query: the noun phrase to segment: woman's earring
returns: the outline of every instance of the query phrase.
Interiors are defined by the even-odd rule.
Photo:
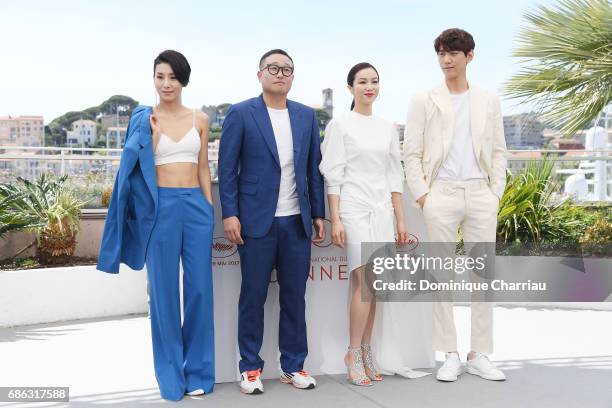
[[[157,107],[158,103],[158,94],[156,90],[155,93],[155,97],[154,95],[155,102],[154,107]]]

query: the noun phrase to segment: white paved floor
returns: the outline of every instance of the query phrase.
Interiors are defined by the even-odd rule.
[[[166,405],[224,407],[307,407],[311,408],[410,407],[612,407],[612,311],[530,309],[499,307],[495,309],[495,330],[496,352],[491,358],[507,372],[508,380],[502,383],[490,382],[465,374],[455,383],[438,383],[433,376],[412,380],[388,377],[381,383],[366,389],[347,385],[342,375],[319,376],[317,389],[310,391],[297,390],[273,380],[265,381],[266,393],[260,396],[243,396],[234,383],[216,385],[214,393],[203,398],[187,397],[177,404],[159,399],[153,372],[148,319],[143,316],[130,316],[109,320],[80,321],[0,329],[0,386],[70,386],[70,403],[44,403],[30,404],[0,403],[0,406],[23,407],[63,406],[92,407],[114,406],[125,407],[141,407]],[[460,350],[467,350],[469,309],[465,307],[455,307]]]

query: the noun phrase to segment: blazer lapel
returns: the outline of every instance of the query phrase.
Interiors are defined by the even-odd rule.
[[[139,143],[141,147],[139,154],[139,158],[142,173],[148,188],[153,199],[155,208],[157,209],[158,199],[156,180],[153,158],[152,142],[150,123],[149,119],[151,112],[151,108],[149,106],[142,112],[139,127]]]
[[[472,136],[472,141],[475,155],[477,159],[480,157],[480,152],[482,144],[482,138],[486,122],[486,114],[487,100],[484,94],[478,88],[470,87],[470,124]]]
[[[301,129],[299,126],[302,122],[302,112],[298,105],[288,100],[287,103],[290,120],[292,135],[293,149],[294,167],[297,168],[301,150],[302,134]]]
[[[259,130],[263,137],[277,164],[280,169],[280,162],[276,143],[270,118],[261,94],[256,100],[254,104],[251,105],[251,112]]]
[[[443,132],[442,138],[443,144],[443,154],[444,160],[446,159],[449,149],[454,127],[454,114],[451,103],[450,94],[445,83],[434,89],[431,93],[431,98],[439,109],[441,113],[443,124],[442,128]]]

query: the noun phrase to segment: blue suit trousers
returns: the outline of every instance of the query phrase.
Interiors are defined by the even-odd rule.
[[[264,322],[264,307],[273,268],[276,268],[279,287],[280,315],[279,320],[279,347],[281,354],[280,361],[281,369],[286,372],[301,371],[308,352],[305,313],[305,292],[310,266],[311,244],[310,239],[305,233],[301,215],[275,217],[269,230],[265,236],[257,238],[243,236],[244,244],[239,246],[242,278],[239,305],[238,339],[241,358],[239,365],[240,372],[263,368],[264,362],[259,355],[263,340]]]

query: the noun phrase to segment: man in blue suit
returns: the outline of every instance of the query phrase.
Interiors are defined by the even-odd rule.
[[[303,389],[315,388],[315,380],[302,368],[307,354],[307,339],[305,315],[305,289],[310,267],[311,240],[313,224],[315,231],[313,242],[322,242],[326,236],[323,221],[325,213],[323,179],[318,169],[321,158],[319,128],[314,110],[301,104],[286,99],[292,85],[294,67],[292,58],[283,50],[275,49],[264,54],[260,60],[258,76],[263,92],[260,96],[232,105],[224,121],[219,153],[219,187],[225,235],[238,246],[241,262],[242,281],[239,303],[238,337],[240,352],[241,391],[248,394],[260,394],[264,390],[259,376],[265,362],[258,355],[263,341],[264,307],[272,270],[276,267],[280,298],[279,347],[281,354],[281,381]]]

